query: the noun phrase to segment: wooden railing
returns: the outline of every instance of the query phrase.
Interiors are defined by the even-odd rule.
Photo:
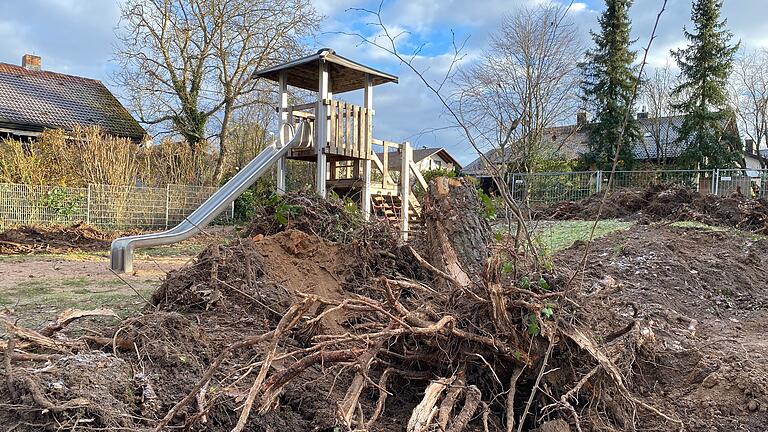
[[[358,106],[339,100],[326,101],[330,120],[329,141],[326,148],[326,153],[361,159],[366,159],[371,151],[372,111],[364,107]]]

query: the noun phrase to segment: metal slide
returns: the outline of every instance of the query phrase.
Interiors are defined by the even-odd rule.
[[[269,146],[260,153],[240,171],[179,224],[171,229],[162,232],[124,237],[116,239],[111,243],[111,269],[117,272],[133,272],[133,253],[135,248],[149,247],[172,244],[185,240],[198,233],[217,216],[228,207],[240,195],[292,148],[310,145],[311,141],[311,128],[307,121],[302,121],[297,127],[290,141],[281,146],[276,143]]]

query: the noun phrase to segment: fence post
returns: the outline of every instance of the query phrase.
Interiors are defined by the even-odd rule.
[[[165,212],[165,229],[168,229],[169,225],[169,218],[170,196],[170,184],[166,184],[166,191]]]
[[[90,213],[91,207],[91,185],[89,182],[87,185],[86,207],[86,224],[90,225],[91,221]]]
[[[596,192],[594,193],[598,194],[601,192],[602,188],[602,183],[603,171],[601,170],[597,170],[596,173]]]
[[[718,195],[719,191],[719,177],[720,177],[719,173],[719,169],[715,169],[713,172],[713,193],[714,195]]]

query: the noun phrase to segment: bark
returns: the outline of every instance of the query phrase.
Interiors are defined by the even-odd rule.
[[[490,226],[482,214],[482,205],[473,186],[466,179],[440,177],[431,182],[423,208],[429,261],[438,269],[448,274],[463,286],[468,286],[473,282],[480,282],[484,264],[489,254],[489,244],[492,237]],[[437,281],[446,289],[450,289],[450,284],[446,281]]]

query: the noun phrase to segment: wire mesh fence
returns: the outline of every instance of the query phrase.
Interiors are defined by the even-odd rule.
[[[215,187],[184,185],[171,185],[161,188],[89,184],[86,188],[55,186],[44,186],[0,183],[0,229],[10,225],[29,224],[43,225],[60,224],[69,224],[82,221],[101,228],[145,228],[149,229],[164,228],[177,224],[198,207],[216,191]],[[232,207],[229,212],[218,219],[232,218]]]
[[[724,196],[739,194],[748,197],[768,199],[768,169],[718,169],[714,170],[662,170],[616,171],[611,185],[612,189],[629,188],[641,188],[659,184],[689,188],[703,194],[713,194]],[[608,187],[610,173],[602,171],[586,171],[580,172],[516,173],[510,176],[510,188],[515,200],[532,204],[544,203],[548,204],[565,201],[576,201],[598,193]]]

